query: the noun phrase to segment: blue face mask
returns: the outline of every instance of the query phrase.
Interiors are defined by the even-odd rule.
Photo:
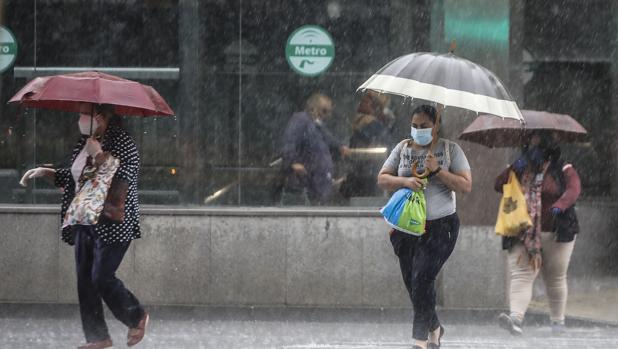
[[[422,146],[428,145],[433,139],[432,128],[418,129],[411,127],[411,136],[415,143]]]
[[[528,151],[527,156],[530,160],[531,162],[537,166],[541,166],[544,162],[544,153],[543,151],[540,147],[536,146],[532,146]]]

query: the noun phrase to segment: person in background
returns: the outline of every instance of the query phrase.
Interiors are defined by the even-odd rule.
[[[382,189],[390,191],[406,188],[416,191],[424,190],[426,199],[426,232],[420,237],[391,229],[390,238],[395,253],[399,259],[403,280],[413,305],[414,313],[413,327],[414,349],[434,349],[440,347],[440,341],[445,331],[439,320],[435,309],[436,305],[435,279],[444,264],[450,256],[455,246],[459,231],[459,218],[456,211],[455,192],[469,193],[473,185],[469,163],[463,151],[458,144],[447,139],[437,138],[440,124],[437,119],[436,109],[428,105],[422,105],[413,110],[411,118],[411,139],[404,139],[393,149],[378,176],[378,184]],[[424,173],[426,169],[430,172],[428,182],[413,176],[412,167],[416,162],[419,172]]]
[[[62,229],[62,240],[75,247],[75,259],[77,275],[77,283],[81,320],[87,343],[77,349],[95,349],[108,348],[113,346],[104,317],[102,301],[104,301],[117,319],[128,327],[127,345],[132,346],[141,341],[144,336],[149,316],[137,299],[115,275],[132,240],[140,237],[139,216],[139,204],[137,186],[140,163],[138,151],[133,140],[121,126],[121,117],[115,114],[112,105],[93,105],[85,103],[82,107],[78,124],[82,136],[73,150],[70,168],[37,168],[26,171],[20,183],[25,187],[30,178],[45,177],[54,181],[56,186],[63,189],[61,212],[61,220],[82,183],[84,168],[90,160],[99,164],[108,154],[120,160],[120,166],[114,175],[113,182],[125,183],[124,218],[122,222],[104,221],[102,216],[96,225],[70,225]]]
[[[391,132],[392,125],[394,120],[394,115],[388,107],[390,100],[390,96],[369,90],[363,95],[358,105],[356,117],[352,126],[353,132],[349,143],[350,149],[359,148],[384,148],[386,154],[393,146],[393,138]],[[342,184],[340,191],[344,197],[349,198],[355,196],[381,196],[384,192],[376,185],[375,176],[381,168],[382,160],[377,161],[373,158],[364,157],[352,160],[350,168],[345,180]]]
[[[552,330],[556,333],[565,332],[565,311],[567,299],[567,270],[579,228],[574,205],[580,194],[581,186],[578,174],[572,165],[561,158],[561,152],[554,133],[541,131],[532,133],[524,147],[521,156],[498,176],[495,183],[495,188],[499,193],[507,182],[510,170],[515,172],[521,184],[533,225],[530,229],[523,231],[516,237],[503,237],[503,249],[507,250],[510,282],[509,296],[510,304],[510,314],[501,313],[498,318],[499,325],[514,335],[521,335],[524,317],[532,297],[533,283],[541,270],[548,295]]]
[[[333,190],[333,174],[334,169],[332,153],[338,153],[342,156],[349,156],[349,148],[331,134],[324,124],[325,120],[331,116],[333,107],[331,98],[319,93],[314,93],[307,99],[304,111],[294,113],[288,123],[282,137],[282,166],[284,174],[284,180],[282,198],[282,205],[305,205],[309,203],[313,205],[323,205],[330,201]]]

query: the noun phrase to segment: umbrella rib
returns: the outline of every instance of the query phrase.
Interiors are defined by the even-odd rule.
[[[436,63],[437,63],[441,56],[437,55],[431,60],[429,62],[426,66],[426,69],[422,72],[420,77],[418,81],[430,84],[431,85],[438,86],[440,86],[435,84],[435,81],[440,81],[436,78],[432,79],[430,79],[430,82],[425,79],[426,75],[430,70],[431,67]],[[441,104],[446,105],[446,99],[444,94],[444,90],[438,89],[441,93],[442,94],[441,98],[442,100]],[[439,71],[441,72],[444,70],[440,69]]]
[[[43,83],[43,86],[40,92],[35,92],[35,94],[44,95],[44,94],[49,88],[51,84]],[[22,95],[22,99],[24,98],[26,94],[23,97]],[[49,78],[48,81],[52,79],[50,78]],[[39,100],[41,99],[36,99]]]

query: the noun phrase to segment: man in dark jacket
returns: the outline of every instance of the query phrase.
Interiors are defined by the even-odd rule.
[[[333,188],[333,162],[331,152],[338,152],[343,156],[347,156],[350,149],[333,136],[326,128],[323,123],[332,113],[332,102],[330,98],[320,93],[314,93],[308,98],[304,111],[294,113],[288,123],[282,138],[282,164],[285,177],[282,204],[306,204],[308,200],[312,204],[326,204],[331,196]]]

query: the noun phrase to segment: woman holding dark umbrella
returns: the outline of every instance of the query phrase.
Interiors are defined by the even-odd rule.
[[[567,297],[567,282],[566,275],[575,241],[575,235],[579,230],[574,205],[580,194],[580,179],[574,167],[562,159],[555,131],[535,131],[528,137],[521,156],[496,179],[495,189],[500,192],[507,181],[511,169],[515,172],[521,184],[533,225],[530,229],[521,232],[517,237],[503,237],[503,249],[508,250],[508,263],[510,275],[510,314],[500,313],[498,320],[500,326],[515,335],[522,335],[522,323],[532,296],[533,283],[541,270],[549,298],[550,318],[553,332],[561,332],[565,330],[564,322]]]
[[[114,274],[118,268],[132,240],[140,237],[137,184],[140,162],[139,155],[134,141],[122,127],[120,117],[115,114],[113,106],[84,103],[80,111],[79,128],[82,136],[73,150],[70,167],[53,169],[45,168],[38,168],[27,171],[22,178],[21,184],[25,186],[27,180],[37,177],[46,177],[53,180],[57,186],[63,189],[62,211],[61,216],[63,218],[73,198],[83,182],[84,168],[91,159],[96,163],[101,163],[105,157],[110,155],[120,160],[120,166],[114,176],[108,197],[114,192],[120,192],[115,196],[123,199],[119,206],[124,207],[121,221],[106,219],[103,214],[96,225],[72,225],[62,228],[62,240],[71,245],[75,245],[75,256],[81,319],[87,343],[78,348],[83,349],[107,348],[113,346],[104,317],[102,299],[106,303],[116,318],[128,326],[127,345],[132,346],[141,341],[144,335],[149,316],[136,298]]]
[[[399,259],[402,276],[414,308],[413,335],[415,342],[414,349],[431,349],[440,347],[440,340],[445,331],[436,314],[435,278],[451,254],[455,246],[459,231],[459,219],[456,212],[455,192],[470,193],[472,185],[470,166],[462,149],[454,142],[437,138],[439,125],[436,109],[428,105],[421,105],[412,112],[411,123],[411,139],[404,140],[395,147],[381,169],[378,178],[378,185],[385,190],[393,191],[402,188],[409,188],[414,191],[425,190],[427,219],[426,224],[426,232],[420,236],[416,236],[392,229],[390,238],[395,253]],[[417,164],[420,172],[429,173],[428,185],[425,180],[415,177]]]

